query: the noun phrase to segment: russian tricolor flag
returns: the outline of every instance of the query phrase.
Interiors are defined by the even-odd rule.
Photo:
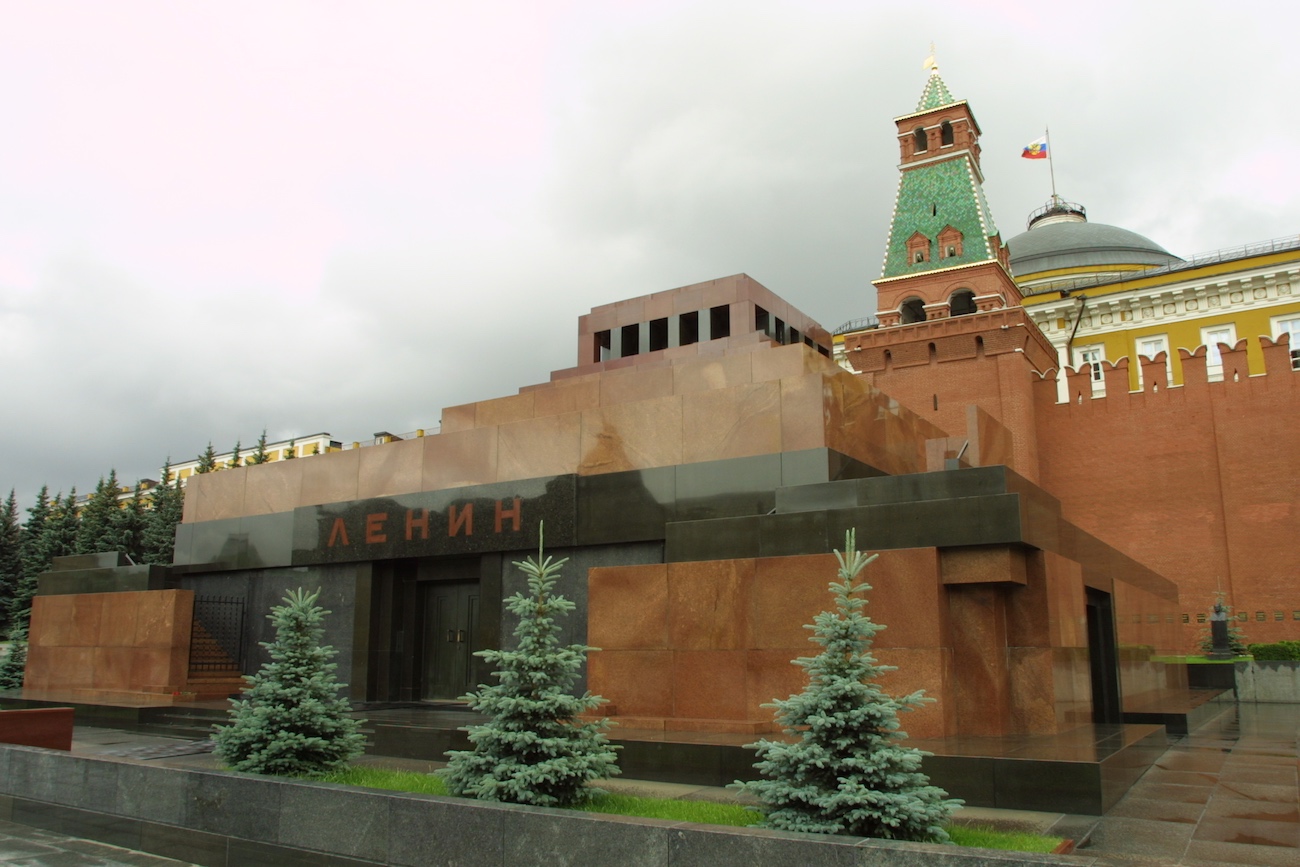
[[[1022,157],[1028,159],[1046,159],[1048,156],[1048,143],[1045,136],[1032,142],[1025,146],[1022,153]]]

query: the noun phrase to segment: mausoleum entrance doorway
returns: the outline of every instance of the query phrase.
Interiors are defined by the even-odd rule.
[[[482,661],[472,655],[493,638],[484,634],[480,623],[482,607],[480,557],[466,557],[395,560],[375,563],[371,597],[370,658],[367,699],[371,701],[453,701],[466,694],[481,678]]]
[[[1123,723],[1118,667],[1118,655],[1112,598],[1111,594],[1089,587],[1086,591],[1086,611],[1091,687],[1094,723]]]
[[[449,700],[458,698],[472,689],[473,651],[477,648],[480,593],[478,583],[430,581],[422,583],[423,606],[423,649],[421,698],[425,700]]]

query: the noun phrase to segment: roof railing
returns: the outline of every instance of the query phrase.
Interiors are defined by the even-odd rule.
[[[440,434],[440,424],[433,427],[397,434],[386,431],[376,432],[371,439],[340,444],[339,450],[347,450],[359,448],[366,448],[384,444]]]
[[[848,333],[874,329],[879,327],[879,319],[875,316],[868,316],[846,321],[832,331],[834,337]]]
[[[1047,217],[1060,214],[1066,214],[1077,215],[1086,220],[1087,216],[1086,208],[1081,204],[1067,201],[1055,195],[1047,204],[1031,213],[1027,221],[1027,229],[1032,228],[1036,222]]]

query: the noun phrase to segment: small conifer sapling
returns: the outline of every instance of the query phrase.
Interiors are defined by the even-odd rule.
[[[267,430],[264,428],[257,442],[254,453],[250,456],[247,462],[248,465],[260,465],[270,461],[270,455],[266,449],[267,443]]]
[[[215,453],[212,443],[210,441],[206,448],[198,457],[198,462],[195,472],[198,474],[204,474],[215,471],[218,467],[216,462]]]
[[[838,580],[830,585],[837,609],[819,613],[808,627],[813,633],[811,640],[824,648],[818,655],[793,661],[807,672],[810,681],[802,693],[772,702],[777,721],[794,742],[764,740],[752,745],[759,760],[755,765],[764,779],[732,784],[755,795],[769,809],[763,824],[774,829],[944,843],[949,839],[942,826],[962,802],[951,799],[920,770],[924,752],[901,745],[898,713],[927,701],[920,691],[898,699],[886,695],[873,680],[895,667],[879,664],[869,651],[875,634],[885,627],[872,621],[862,610],[867,601],[858,594],[871,589],[866,583],[855,583],[863,569],[878,556],[856,551],[854,530],[847,533],[844,552],[835,551],[839,563]]]
[[[572,691],[591,646],[560,644],[557,617],[570,613],[576,605],[553,590],[565,559],[556,561],[544,556],[540,541],[538,556],[515,564],[527,577],[527,593],[518,593],[506,600],[507,608],[519,617],[515,650],[482,650],[476,654],[495,664],[496,685],[483,685],[465,698],[474,709],[491,717],[489,722],[468,729],[471,750],[449,752],[448,766],[439,771],[453,794],[481,799],[544,806],[565,806],[583,801],[593,793],[587,783],[618,774],[615,747],[603,736],[607,720],[582,722],[579,715],[598,708],[605,700],[588,692],[575,696]]]
[[[336,653],[332,647],[321,645],[324,616],[330,612],[316,604],[320,591],[309,593],[300,587],[284,598],[284,605],[274,607],[269,617],[277,628],[274,642],[263,643],[272,657],[257,674],[248,678],[251,688],[231,706],[231,725],[216,727],[213,738],[218,756],[236,771],[274,775],[318,776],[341,768],[363,752],[365,741],[359,721],[350,716],[350,708],[335,677],[336,663],[329,661]]]

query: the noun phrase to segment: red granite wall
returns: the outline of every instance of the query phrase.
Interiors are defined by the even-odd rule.
[[[74,693],[89,698],[134,693],[170,695],[186,687],[194,591],[184,590],[162,590],[68,595],[36,596],[33,601],[25,684],[25,689]]]

